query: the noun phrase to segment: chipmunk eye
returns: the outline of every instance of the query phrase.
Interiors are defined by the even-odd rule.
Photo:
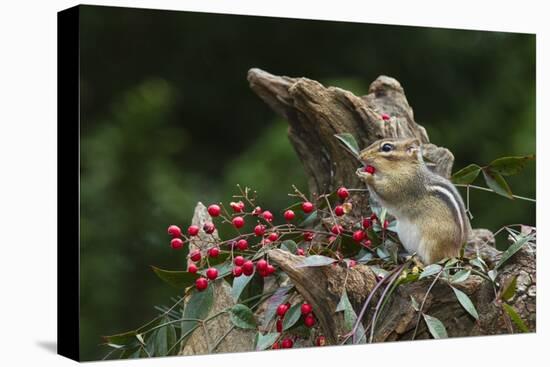
[[[384,152],[389,152],[393,150],[394,148],[394,146],[393,145],[389,143],[386,143],[382,145],[381,150]]]

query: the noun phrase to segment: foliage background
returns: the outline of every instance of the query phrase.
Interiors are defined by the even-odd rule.
[[[229,199],[238,183],[253,186],[260,194],[262,205],[277,214],[292,201],[286,196],[292,183],[306,187],[303,171],[286,136],[286,124],[249,90],[245,74],[250,67],[259,67],[276,74],[303,76],[365,95],[371,81],[381,74],[393,76],[402,83],[418,122],[426,127],[433,143],[448,147],[456,156],[455,170],[473,162],[483,165],[500,156],[535,153],[535,35],[257,17],[82,6],[80,27],[81,43],[81,358],[87,360],[102,358],[105,352],[99,345],[101,336],[135,328],[156,315],[152,305],[167,304],[174,294],[147,267],[152,264],[175,269],[185,267],[185,258],[170,250],[165,227],[173,222],[186,228],[197,200],[207,203]],[[535,224],[535,204],[509,200],[490,193],[471,192],[472,226],[495,230],[507,223]],[[516,194],[535,198],[535,164],[531,164],[521,175],[508,181]]]

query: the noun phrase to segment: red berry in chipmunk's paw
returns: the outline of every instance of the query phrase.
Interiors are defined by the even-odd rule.
[[[314,205],[310,202],[303,202],[301,206],[304,213],[309,213],[313,211],[314,207]]]
[[[374,174],[375,172],[375,168],[373,166],[369,165],[367,165],[366,167],[365,165],[364,172],[371,174]]]
[[[276,322],[276,330],[279,334],[280,333],[283,331],[283,323],[282,319],[278,319]]]
[[[221,211],[221,210],[220,206],[216,204],[213,204],[209,206],[207,210],[210,216],[215,217],[219,216]]]
[[[305,241],[312,241],[314,237],[314,233],[312,232],[304,232],[303,235]]]
[[[255,235],[259,237],[264,235],[265,233],[265,229],[266,229],[265,225],[259,224],[255,226],[254,231]]]
[[[170,243],[172,249],[181,249],[183,247],[184,241],[179,238],[173,238]]]
[[[268,264],[266,260],[262,259],[261,259],[257,261],[256,265],[256,269],[260,271],[260,270],[263,271],[267,269]]]
[[[236,266],[242,266],[245,262],[245,261],[244,257],[240,256],[236,256],[233,261]]]
[[[243,273],[242,267],[240,266],[235,266],[233,269],[232,274],[233,272],[234,277],[238,277],[242,275]]]
[[[208,255],[209,257],[214,258],[218,256],[220,252],[219,248],[215,247],[208,249]]]
[[[231,202],[230,205],[234,212],[236,213],[240,213],[244,211],[245,205],[242,201],[238,201],[240,202]]]
[[[188,265],[188,270],[186,270],[190,273],[194,273],[193,274],[197,273],[198,269],[196,265],[191,263],[191,264]]]
[[[201,257],[201,254],[199,250],[195,250],[190,254],[190,258],[193,262],[197,262],[200,261]]]
[[[292,339],[288,338],[284,339],[283,339],[281,343],[281,347],[285,349],[288,349],[293,347],[293,343]]]
[[[247,249],[248,247],[248,242],[244,239],[240,239],[237,243],[236,245],[238,249],[239,250],[243,251]]]
[[[341,205],[339,205],[334,208],[334,212],[336,216],[343,216],[345,214],[344,207]]]
[[[304,256],[304,250],[301,248],[297,248],[296,253],[296,255],[300,256]]]
[[[271,222],[273,221],[273,214],[269,211],[267,210],[262,213],[262,216],[266,221]]]
[[[202,291],[206,289],[208,286],[208,282],[206,278],[201,277],[197,279],[196,279],[195,283],[197,291]]]
[[[218,274],[218,270],[215,268],[208,268],[206,272],[206,276],[211,280],[215,280],[217,278]]]
[[[243,274],[247,276],[250,276],[254,271],[254,264],[252,261],[248,260],[242,265]]]
[[[285,220],[290,221],[291,221],[295,218],[295,214],[294,211],[290,210],[287,210],[284,212],[284,216]]]
[[[326,344],[326,338],[323,336],[321,335],[316,338],[316,345],[319,346],[325,346]]]
[[[331,232],[337,235],[341,234],[344,230],[342,226],[340,225],[335,225],[331,228]]]
[[[268,239],[273,242],[274,240],[275,242],[278,238],[278,234],[273,232],[268,235]]]
[[[204,224],[203,227],[204,232],[208,234],[212,234],[215,230],[215,225],[213,223],[209,222],[208,222]]]
[[[287,304],[282,304],[277,307],[276,312],[277,315],[282,318],[286,313],[288,311],[289,307]]]
[[[391,120],[390,119],[390,115],[386,113],[382,113],[381,116],[381,118],[385,121]]]
[[[312,314],[308,314],[304,319],[304,322],[305,326],[310,327],[310,328],[314,326],[316,321],[314,316]]]
[[[199,232],[199,227],[195,225],[192,225],[188,227],[187,232],[189,236],[196,236]]]
[[[174,225],[170,225],[168,228],[168,234],[172,236],[173,237],[180,237],[182,233],[180,228],[178,226]]]
[[[353,233],[352,237],[355,242],[360,242],[365,238],[365,234],[363,230],[358,230]]]
[[[345,200],[348,196],[349,198],[349,193],[346,187],[340,187],[337,191],[337,195],[343,200]]]
[[[244,226],[245,222],[243,218],[239,216],[238,216],[234,218],[233,218],[232,222],[235,228],[242,228]]]
[[[371,227],[372,225],[372,220],[369,218],[364,218],[362,222],[362,225],[364,229],[367,229]]]
[[[302,315],[306,315],[310,314],[313,310],[312,306],[306,302],[304,302],[301,306],[301,311]]]

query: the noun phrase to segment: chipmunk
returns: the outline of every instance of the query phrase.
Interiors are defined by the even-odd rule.
[[[423,159],[419,139],[383,139],[375,142],[360,152],[359,158],[366,165],[355,172],[366,183],[372,197],[397,219],[397,233],[405,249],[411,254],[416,253],[424,264],[430,264],[447,257],[455,257],[459,255],[461,247],[468,239],[471,229],[462,198],[452,183],[445,178],[429,170]]]

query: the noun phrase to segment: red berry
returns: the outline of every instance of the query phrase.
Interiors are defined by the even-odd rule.
[[[230,205],[233,210],[235,213],[239,213],[244,211],[245,205],[242,201],[238,201],[240,202],[231,202]]]
[[[258,270],[258,274],[262,277],[265,277],[269,275],[267,272],[267,270]]]
[[[334,208],[334,212],[336,216],[343,216],[345,214],[344,209],[345,208],[341,205],[339,205]]]
[[[210,216],[215,217],[219,216],[221,211],[221,210],[220,206],[216,204],[213,204],[209,206],[207,210]]]
[[[267,269],[268,264],[266,260],[262,259],[261,259],[257,261],[256,265],[256,269],[260,271],[263,271]]]
[[[236,266],[242,266],[245,262],[245,261],[244,257],[240,256],[236,256],[233,261]]]
[[[242,275],[243,274],[243,270],[241,266],[235,266],[233,269],[233,273],[234,277],[238,277]]]
[[[283,339],[281,343],[281,347],[285,349],[291,348],[293,347],[293,343],[292,339],[288,338],[284,339]]]
[[[340,225],[335,225],[331,228],[331,232],[337,235],[342,233],[344,230],[342,226]]]
[[[199,227],[195,225],[192,225],[188,227],[187,231],[188,235],[192,236],[196,236],[199,232]]]
[[[326,338],[322,335],[321,335],[316,338],[316,345],[319,346],[325,346],[326,344]]]
[[[387,229],[389,225],[389,221],[386,219],[385,221],[384,219],[383,228],[385,230]]]
[[[304,212],[305,213],[309,213],[313,211],[314,207],[314,205],[310,202],[303,202],[302,205],[302,209]]]
[[[208,222],[204,224],[203,227],[204,232],[208,234],[212,234],[215,230],[215,225],[212,223]]]
[[[264,226],[266,225],[259,224],[255,226],[254,231],[255,235],[258,236],[263,236],[265,232],[266,227]]]
[[[264,246],[269,245],[272,241],[266,238],[261,241],[262,246]]]
[[[283,331],[283,323],[282,319],[278,319],[276,323],[276,330],[279,334],[280,333]]]
[[[242,266],[243,273],[247,276],[251,275],[254,271],[254,265],[252,261],[248,260],[247,260]]]
[[[208,268],[206,272],[206,276],[211,280],[215,280],[217,278],[218,274],[218,270],[215,268]]]
[[[280,344],[279,342],[275,342],[272,346],[272,349],[275,350],[280,349]]]
[[[280,304],[277,308],[276,312],[278,316],[282,318],[286,313],[288,311],[289,307],[287,304]]]
[[[304,302],[301,307],[301,312],[303,315],[307,315],[310,314],[313,310],[312,306],[309,303],[305,302]]]
[[[181,249],[183,247],[184,241],[179,238],[173,238],[170,243],[172,249]]]
[[[390,115],[386,114],[387,113],[383,113],[382,112],[381,117],[384,121],[388,121],[390,119]]]
[[[253,210],[252,214],[255,215],[260,215],[262,212],[262,208],[258,206]]]
[[[364,218],[362,222],[362,225],[364,229],[367,229],[371,227],[372,225],[372,220],[369,218]]]
[[[372,244],[370,240],[368,239],[366,239],[366,240],[362,242],[362,245],[368,248],[370,248]]]
[[[273,274],[276,270],[274,266],[270,264],[268,264],[266,269],[267,275],[269,275]]]
[[[360,242],[365,238],[365,232],[362,230],[358,230],[353,233],[352,237],[354,241],[359,243]]]
[[[287,221],[291,221],[295,218],[295,214],[294,211],[290,210],[286,210],[284,213],[284,217]]]
[[[274,217],[273,218],[273,214],[269,211],[268,212],[267,210],[262,213],[262,216],[266,221],[271,222],[272,222]]]
[[[304,322],[305,326],[310,327],[310,328],[313,327],[316,321],[314,316],[312,314],[308,314],[304,319]]]
[[[377,215],[374,213],[372,213],[370,217],[371,221],[372,222],[377,220]]]
[[[343,200],[344,200],[349,196],[349,192],[348,192],[347,188],[343,187],[340,187],[337,191],[337,195]]]
[[[275,242],[278,238],[278,234],[273,232],[268,235],[268,239],[273,242],[274,240]]]
[[[218,256],[220,252],[219,248],[215,247],[213,247],[208,250],[208,256],[212,258],[214,258]]]
[[[233,218],[232,222],[233,224],[236,228],[242,228],[244,226],[245,222],[243,218],[239,216]]]
[[[239,239],[241,240],[237,241],[237,248],[242,251],[246,250],[248,247],[248,242],[244,239]]]
[[[190,255],[190,259],[194,262],[200,261],[201,257],[201,254],[199,250],[194,250]]]
[[[304,250],[301,248],[297,248],[296,253],[299,256],[304,256]]]
[[[312,241],[314,237],[314,233],[312,232],[304,232],[303,235],[305,241]]]
[[[180,237],[182,233],[180,228],[178,226],[174,225],[170,225],[168,228],[168,234],[169,234],[173,237]]]
[[[364,172],[366,172],[370,174],[374,174],[375,172],[375,168],[373,166],[369,165],[367,165],[366,167],[365,165]]]
[[[192,263],[188,265],[188,271],[189,273],[193,273],[193,274],[197,273],[198,269],[196,265]]]
[[[208,282],[206,278],[201,277],[197,279],[196,279],[195,283],[197,291],[202,291],[206,289],[208,286]]]

